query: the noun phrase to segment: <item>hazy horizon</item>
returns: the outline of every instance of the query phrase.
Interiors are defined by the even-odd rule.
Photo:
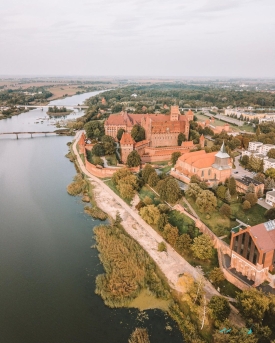
[[[275,78],[275,47],[272,41],[275,31],[274,19],[275,5],[274,0],[227,0],[223,2],[216,0],[173,0],[169,2],[162,0],[119,0],[115,2],[110,0],[79,0],[77,3],[71,0],[64,0],[44,2],[40,0],[36,1],[2,0],[1,9],[0,33],[2,45],[0,71],[0,75],[11,77],[22,75],[29,77],[111,77],[181,78],[215,78],[270,79]]]

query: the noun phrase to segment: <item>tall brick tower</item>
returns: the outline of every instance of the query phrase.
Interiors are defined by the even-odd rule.
[[[179,107],[180,106],[171,106],[170,119],[172,121],[178,121],[179,119],[180,114]]]

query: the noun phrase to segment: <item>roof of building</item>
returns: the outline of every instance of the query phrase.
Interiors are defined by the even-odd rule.
[[[178,161],[181,161],[193,166],[194,167],[199,169],[204,168],[211,167],[215,160],[215,156],[216,152],[208,153],[205,152],[205,150],[201,150],[197,151],[184,154],[180,157],[179,157]]]
[[[266,196],[267,195],[275,196],[275,191],[270,191],[266,192]]]
[[[193,147],[194,145],[193,141],[185,141],[183,142],[182,142],[181,146],[184,147]]]
[[[227,154],[224,142],[223,140],[223,143],[220,149],[220,150],[216,155],[217,157],[222,158],[229,158],[231,157]]]
[[[130,133],[126,132],[124,132],[121,138],[120,143],[122,145],[131,144],[135,144],[135,142]]]
[[[141,122],[141,120],[144,115],[145,114],[130,114],[126,112],[122,112],[119,114],[111,114],[107,120],[105,121],[104,125],[121,125],[132,126],[136,124],[140,124]]]
[[[135,145],[135,147],[137,147],[150,143],[150,141],[148,140],[144,140],[137,142]]]
[[[170,121],[160,122],[152,122],[151,131],[152,134],[161,133],[177,133],[184,132],[185,130],[185,122],[181,121],[172,121],[168,120]]]
[[[256,186],[261,185],[262,183],[247,176],[243,176],[242,178],[237,178],[236,181],[241,183],[247,186],[249,186],[251,183]]]
[[[191,115],[193,116],[194,115],[193,110],[192,112],[190,108],[185,114],[188,115],[192,116]]]
[[[255,241],[258,248],[264,252],[267,252],[275,249],[275,220],[270,220],[270,221],[263,223],[257,225],[249,228],[249,230]]]
[[[268,158],[270,159],[267,159],[265,160],[271,163],[274,163],[275,161],[275,159],[273,158]]]

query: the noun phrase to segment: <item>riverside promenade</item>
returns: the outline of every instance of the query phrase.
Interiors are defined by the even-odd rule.
[[[73,152],[77,158],[77,162],[81,170],[88,178],[93,187],[94,198],[100,208],[113,218],[115,218],[117,212],[119,212],[122,219],[122,224],[127,233],[136,240],[151,257],[163,273],[167,279],[171,288],[179,292],[183,291],[178,284],[179,277],[183,274],[191,274],[195,280],[200,280],[202,276],[199,270],[193,267],[167,243],[167,252],[158,252],[158,243],[159,243],[165,240],[141,218],[138,213],[129,206],[101,180],[87,171],[77,151],[77,143],[83,131],[77,133],[74,143],[73,141]],[[218,291],[213,286],[208,280],[204,279],[204,289],[208,300],[214,295],[219,295]]]

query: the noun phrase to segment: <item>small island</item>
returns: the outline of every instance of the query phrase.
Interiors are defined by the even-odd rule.
[[[48,115],[53,116],[64,116],[69,114],[73,111],[72,110],[68,110],[67,108],[63,106],[62,107],[52,106],[54,107],[49,107],[47,113]]]

